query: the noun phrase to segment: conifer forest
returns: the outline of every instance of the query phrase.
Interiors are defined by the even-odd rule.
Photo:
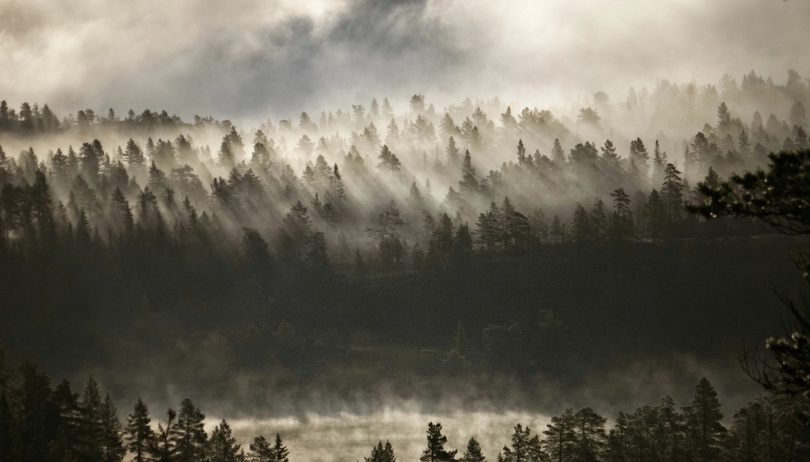
[[[10,1],[0,7],[0,190],[0,462],[295,462],[299,461],[446,462],[810,461],[810,241],[810,66],[798,43],[807,43],[810,4],[743,0],[734,14],[714,6],[638,10],[618,1],[641,36],[671,16],[673,28],[665,42],[648,43],[594,20],[606,7],[589,5],[582,16],[556,0],[543,7],[519,0],[510,8],[479,2],[348,0],[315,6],[279,0],[274,9],[257,1],[161,4],[64,6],[50,0]],[[756,17],[771,27],[770,36],[741,30]],[[534,28],[567,17],[553,40]],[[682,48],[700,38],[717,40],[700,55]]]

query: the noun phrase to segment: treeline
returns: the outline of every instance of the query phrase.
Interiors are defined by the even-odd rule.
[[[716,106],[716,121],[683,143],[683,161],[670,160],[663,145],[678,146],[672,139],[650,146],[639,137],[629,139],[627,152],[608,138],[601,145],[582,137],[604,136],[607,117],[622,120],[621,105],[609,106],[603,95],[594,98],[607,114],[603,117],[593,108],[582,108],[575,128],[568,126],[548,111],[524,109],[516,118],[507,107],[497,126],[487,111],[502,111],[499,101],[452,106],[441,116],[418,94],[411,99],[410,110],[397,116],[386,99],[381,106],[374,100],[369,111],[355,104],[351,112],[323,113],[318,123],[303,112],[296,127],[291,120],[269,121],[253,134],[252,144],[231,123],[187,124],[177,118],[148,111],[119,120],[112,111],[105,119],[86,109],[62,128],[78,137],[77,150],[65,145],[44,155],[28,147],[15,158],[0,150],[0,185],[3,189],[0,231],[4,247],[36,248],[39,241],[63,242],[96,235],[106,244],[154,232],[182,242],[191,233],[229,243],[228,254],[242,242],[244,228],[255,230],[274,252],[291,260],[345,263],[360,254],[366,264],[420,264],[434,244],[436,228],[449,218],[463,248],[468,234],[478,250],[525,250],[537,244],[614,240],[649,240],[694,234],[681,207],[685,201],[700,199],[690,181],[717,181],[723,175],[766,162],[766,152],[808,148],[804,100],[810,93],[801,79],[792,74],[784,88],[751,75],[745,77],[742,90],[724,80],[722,94],[744,106],[766,95],[794,96],[788,122],[771,115],[765,124],[757,111],[748,125],[723,102]],[[0,125],[12,131],[44,124],[42,111],[25,103],[18,114],[6,109],[0,112]],[[111,150],[102,143],[112,125],[125,141]],[[660,94],[692,94],[695,90],[661,83]],[[710,85],[694,99],[704,105],[718,94]],[[648,111],[636,96],[628,97],[626,111]],[[478,157],[487,165],[502,159],[501,167],[483,172],[475,164]],[[166,140],[149,136],[157,129],[176,133]],[[222,138],[212,147],[205,143],[212,130]],[[301,171],[295,172],[295,157],[306,161]],[[388,123],[385,138],[375,127]],[[392,213],[401,217],[379,226]]]
[[[109,393],[103,396],[96,381],[91,376],[82,393],[74,393],[68,381],[64,380],[53,389],[49,377],[32,362],[26,360],[15,374],[10,374],[6,363],[0,363],[3,368],[0,384],[0,461],[113,462],[126,460],[161,462],[187,461],[230,462],[238,461],[287,462],[289,453],[277,434],[274,443],[261,436],[256,437],[246,453],[236,441],[227,422],[223,420],[209,435],[204,428],[204,415],[190,399],[183,399],[178,411],[170,408],[166,414],[166,421],[153,425],[146,405],[139,398],[125,421],[121,420]]]
[[[147,406],[139,397],[125,419],[120,419],[115,405],[108,394],[103,394],[93,378],[89,379],[81,394],[72,391],[69,382],[63,381],[53,388],[49,377],[32,362],[26,361],[14,372],[4,354],[0,390],[0,460],[42,462],[116,462],[124,459],[136,461],[287,462],[291,455],[278,434],[270,441],[259,435],[245,448],[235,439],[225,418],[208,434],[204,427],[205,414],[189,399],[183,399],[178,410],[169,409],[163,420],[154,423]],[[504,462],[579,461],[796,461],[810,458],[810,402],[803,396],[766,395],[753,400],[724,420],[716,390],[705,377],[695,387],[694,397],[690,405],[679,409],[670,396],[664,396],[658,405],[645,405],[629,413],[619,412],[612,424],[589,407],[578,410],[568,409],[552,418],[544,430],[533,433],[530,428],[517,424],[511,439],[499,452],[496,460]],[[446,448],[447,440],[439,423],[429,423],[427,431],[427,444],[420,459],[424,462],[450,461],[483,462],[486,458],[479,443],[472,436],[463,453]],[[379,441],[365,460],[369,462],[395,462],[396,458],[392,443]]]
[[[665,319],[690,332],[686,314],[704,313],[713,288],[699,295],[661,297],[663,280],[687,287],[711,276],[731,287],[737,283],[727,270],[717,268],[706,251],[714,239],[723,238],[739,269],[761,244],[745,240],[760,229],[744,222],[707,222],[685,213],[683,204],[702,200],[695,182],[718,183],[723,173],[761,163],[769,149],[805,147],[807,84],[792,77],[787,85],[757,84],[749,74],[737,93],[708,88],[693,94],[696,107],[711,105],[712,123],[684,142],[683,160],[670,159],[664,147],[679,144],[671,139],[652,143],[637,136],[622,143],[586,141],[585,135],[606,137],[612,121],[651,111],[650,100],[666,101],[661,92],[610,106],[599,96],[600,109],[584,107],[576,126],[546,111],[526,109],[514,115],[496,100],[449,107],[442,115],[415,94],[407,111],[396,113],[387,101],[313,118],[302,112],[297,125],[290,120],[265,123],[247,143],[245,134],[229,123],[187,123],[149,111],[118,121],[114,113],[103,119],[84,109],[81,126],[62,124],[62,137],[17,136],[20,115],[0,140],[3,146],[43,144],[43,151],[28,146],[15,157],[0,150],[0,327],[9,343],[24,351],[36,348],[87,355],[89,345],[113,348],[114,339],[151,338],[157,350],[166,340],[200,331],[227,333],[227,344],[258,364],[264,359],[305,368],[325,357],[338,362],[364,348],[368,336],[433,351],[456,351],[449,359],[439,352],[428,367],[515,369],[526,375],[565,363],[571,350],[618,348],[603,332],[609,327],[647,339],[645,328]],[[774,117],[775,123],[745,122],[715,96],[726,94],[741,107],[766,100],[762,95],[774,95],[792,124]],[[461,320],[471,339],[465,352],[446,344]],[[658,90],[686,97],[690,88],[666,84]],[[484,172],[476,162],[501,165]],[[35,343],[28,334],[32,328],[43,334]],[[534,352],[558,352],[556,361]],[[388,124],[385,136],[375,127]]]
[[[97,114],[93,109],[84,109],[77,111],[75,116],[71,114],[61,119],[45,104],[41,107],[36,103],[23,102],[17,110],[9,107],[7,102],[3,99],[0,103],[0,133],[10,134],[25,137],[41,134],[57,134],[77,130],[82,133],[93,127],[97,128],[102,127],[106,129],[134,129],[147,131],[159,128],[167,128],[171,129],[190,125],[176,115],[169,115],[165,110],[158,112],[147,109],[137,115],[131,108],[124,118],[118,117],[111,107],[106,116]],[[195,126],[213,125],[223,127],[230,127],[229,122],[216,120],[211,117],[194,116],[193,122]]]

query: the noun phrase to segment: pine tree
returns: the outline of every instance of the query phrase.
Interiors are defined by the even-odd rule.
[[[730,128],[732,120],[730,112],[725,102],[721,102],[717,110],[717,131],[722,134],[726,132]]]
[[[172,433],[176,423],[177,413],[172,409],[168,409],[167,414],[167,419],[165,427],[159,422],[158,429],[155,435],[155,444],[149,447],[149,452],[152,461],[159,462],[170,462],[174,459],[176,451],[176,445],[172,438]]]
[[[498,457],[498,462],[540,462],[546,458],[541,448],[539,439],[536,434],[533,438],[529,427],[524,428],[519,424],[515,427],[512,439],[512,448],[504,446],[502,454]]]
[[[383,264],[390,264],[402,258],[402,248],[398,229],[405,224],[401,217],[399,209],[392,199],[386,206],[377,216],[375,227],[366,229],[366,232],[376,241],[380,259]]]
[[[656,447],[663,460],[679,460],[684,452],[684,420],[683,415],[679,413],[672,398],[666,394],[661,399],[657,409],[658,413],[657,424],[655,432]]]
[[[79,154],[79,166],[80,172],[91,184],[95,185],[98,181],[101,159],[95,147],[90,143],[85,142],[81,146]]]
[[[636,140],[632,140],[630,146],[630,158],[638,170],[639,178],[641,184],[645,184],[647,180],[649,168],[648,165],[649,155],[646,147],[641,139],[637,138]]]
[[[687,435],[689,446],[696,460],[704,462],[717,460],[726,434],[726,430],[721,423],[723,416],[720,409],[720,404],[717,398],[717,394],[710,382],[703,376],[695,387],[695,395],[691,406],[686,408],[687,428]]]
[[[518,165],[522,166],[526,164],[526,150],[523,142],[520,138],[517,147],[517,151]]]
[[[608,218],[604,203],[601,199],[597,199],[590,213],[588,221],[590,226],[591,238],[597,241],[604,241],[608,234]]]
[[[667,165],[667,154],[661,151],[659,142],[656,138],[654,149],[651,181],[653,185],[660,185],[664,181],[665,173],[665,165]]]
[[[606,140],[604,144],[600,149],[602,154],[602,160],[609,162],[617,162],[619,159],[618,155],[617,155],[615,146],[611,140]]]
[[[476,224],[476,234],[482,248],[492,251],[500,244],[502,232],[501,232],[499,219],[500,215],[500,210],[495,202],[492,202],[488,211],[480,214]]]
[[[134,407],[133,412],[127,417],[127,425],[125,429],[125,434],[127,442],[127,449],[134,455],[133,462],[147,462],[149,459],[150,450],[156,443],[156,436],[150,425],[151,419],[149,416],[147,407],[139,397]]]
[[[131,138],[127,142],[124,154],[124,159],[128,167],[135,171],[139,171],[143,169],[145,165],[144,155],[139,145]]]
[[[553,416],[544,433],[547,437],[543,442],[543,448],[548,455],[551,461],[558,462],[566,462],[575,460],[576,448],[576,422],[575,415],[572,409],[566,409],[561,416]]]
[[[249,444],[250,453],[250,460],[253,462],[273,462],[273,449],[269,442],[262,436],[254,437],[254,442]]]
[[[391,118],[390,122],[387,127],[387,131],[385,141],[389,145],[396,146],[399,141],[401,134],[398,126],[394,118]]]
[[[453,136],[450,136],[448,140],[448,145],[446,149],[446,153],[448,158],[449,163],[452,165],[458,165],[460,158],[460,151],[456,144],[456,142]]]
[[[373,446],[370,457],[365,458],[365,462],[396,462],[396,459],[393,448],[390,441],[386,441],[385,446],[380,440],[374,448]]]
[[[385,171],[394,172],[399,172],[401,163],[398,158],[395,154],[391,152],[387,145],[383,145],[381,149],[380,154],[377,158],[381,160],[376,167]]]
[[[572,164],[591,164],[597,161],[598,157],[598,152],[595,146],[589,142],[585,142],[584,144],[580,143],[576,144],[574,148],[571,149],[570,156],[570,160]]]
[[[420,462],[442,462],[455,460],[456,450],[448,451],[444,450],[444,446],[447,442],[447,438],[441,433],[442,427],[440,423],[433,424],[431,421],[428,425],[427,434],[427,446],[420,458]]]
[[[572,231],[575,242],[581,244],[591,240],[591,230],[589,217],[583,206],[579,203],[577,203],[573,216],[572,225]]]
[[[553,216],[550,232],[551,243],[557,245],[565,244],[568,239],[568,233],[565,225],[562,224],[557,214]]]
[[[574,415],[575,431],[577,443],[577,460],[582,461],[596,461],[600,460],[607,444],[607,438],[604,427],[606,419],[595,413],[589,406],[580,410]]]
[[[462,178],[459,183],[461,190],[469,194],[478,190],[479,184],[476,178],[475,168],[472,164],[471,156],[468,149],[465,153],[462,163],[461,170]]]
[[[218,152],[218,160],[220,165],[228,170],[234,169],[235,163],[235,157],[230,145],[227,134],[221,143],[220,148]]]
[[[668,163],[664,171],[664,180],[661,189],[661,197],[665,213],[666,225],[670,230],[681,222],[684,210],[683,187],[683,182],[680,176],[681,172],[678,171],[672,163]]]
[[[175,459],[179,462],[195,462],[203,457],[207,439],[207,436],[204,429],[204,416],[200,410],[196,407],[190,399],[187,398],[182,401],[176,422],[169,430],[169,437],[175,452]]]
[[[347,198],[343,181],[337,164],[334,164],[332,172],[332,187],[334,195],[340,202],[345,202]]]
[[[565,162],[565,153],[562,147],[558,138],[555,138],[554,143],[552,150],[552,161],[559,165],[563,165]]]
[[[94,462],[103,460],[104,436],[102,401],[98,386],[91,375],[86,386],[79,405],[81,418],[79,430],[79,441],[77,446],[78,452],[83,460]]]
[[[619,188],[610,194],[613,199],[614,205],[614,213],[612,214],[610,228],[614,240],[622,241],[629,240],[633,234],[633,223],[632,212],[630,208],[631,199],[625,192],[623,188]]]
[[[461,223],[457,229],[453,241],[450,257],[451,264],[455,265],[460,268],[466,268],[472,258],[473,246],[472,238],[469,227],[466,223]]]
[[[207,448],[207,462],[245,462],[245,458],[240,446],[232,435],[231,429],[227,422],[223,419],[219,425],[213,430]]]
[[[110,207],[115,216],[121,231],[129,235],[133,232],[134,226],[134,218],[130,206],[119,187],[116,187],[111,196],[110,203]]]
[[[743,160],[749,160],[751,156],[751,146],[748,135],[746,130],[741,130],[738,139],[738,147],[740,154],[743,158]]]
[[[46,453],[49,437],[47,433],[48,403],[51,392],[50,383],[50,378],[37,367],[33,362],[25,361],[20,368],[20,375],[22,379],[22,384],[20,392],[18,419],[16,424],[17,440],[19,445],[16,449],[21,460],[30,462],[46,460]]]
[[[269,168],[271,159],[270,152],[270,142],[262,130],[257,130],[254,136],[253,145],[253,149],[250,164],[253,169],[258,172],[262,172]]]
[[[226,134],[225,141],[226,139],[232,154],[234,163],[241,162],[244,158],[244,144],[241,136],[236,130],[236,129],[233,125],[227,135]]]
[[[645,205],[644,214],[647,230],[650,237],[654,240],[661,239],[666,223],[666,209],[657,190],[653,189],[649,196]]]

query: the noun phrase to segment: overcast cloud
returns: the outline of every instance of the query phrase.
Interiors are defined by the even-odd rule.
[[[525,105],[549,106],[576,95],[588,96],[599,89],[609,91],[614,100],[623,98],[630,86],[652,85],[659,78],[681,81],[715,82],[724,72],[739,77],[752,70],[783,82],[790,67],[809,77],[810,2],[803,0],[676,0],[660,2],[625,0],[512,0],[508,2],[459,0],[323,0],[300,2],[293,0],[211,0],[92,0],[74,3],[54,0],[0,0],[0,97],[16,107],[23,101],[46,103],[63,115],[86,106],[97,110],[162,109],[187,117],[196,114],[238,119],[293,116],[303,110],[313,112],[389,96],[394,103],[419,92],[440,106],[469,96],[474,99],[496,96]]]

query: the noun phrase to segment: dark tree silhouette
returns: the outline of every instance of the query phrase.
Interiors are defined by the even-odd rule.
[[[136,462],[145,462],[149,460],[149,449],[153,447],[156,443],[156,437],[154,432],[150,425],[152,420],[149,416],[147,407],[139,397],[132,412],[127,419],[127,425],[125,429],[125,434],[127,442],[127,449],[134,455],[133,460]]]
[[[441,433],[442,427],[440,423],[433,424],[431,421],[428,425],[427,434],[427,446],[419,460],[425,462],[443,462],[455,460],[456,450],[449,451],[445,450],[444,446],[447,442],[447,438]]]
[[[710,174],[705,181],[698,185],[698,189],[705,199],[700,203],[688,205],[688,209],[709,218],[724,216],[745,217],[760,219],[781,233],[796,235],[810,235],[810,149],[801,151],[772,153],[768,156],[770,160],[767,171],[762,169],[733,176],[727,181],[721,181]],[[810,305],[804,301],[796,302],[783,298],[793,318],[792,331],[786,337],[770,338],[766,341],[766,349],[771,353],[775,364],[754,357],[745,363],[746,371],[769,390],[788,393],[810,392]],[[797,264],[806,274],[810,266],[806,252],[797,259]]]

